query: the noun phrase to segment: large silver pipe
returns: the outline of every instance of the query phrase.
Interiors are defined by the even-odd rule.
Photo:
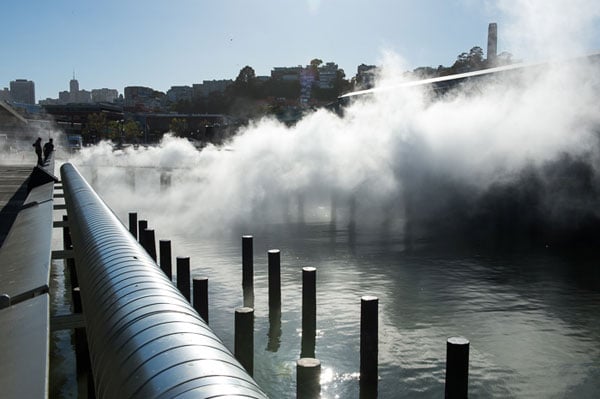
[[[67,163],[60,168],[73,244],[94,381],[98,398],[161,398],[186,397],[201,398],[224,397],[267,398],[267,396],[163,273],[109,208],[82,177],[73,165]]]

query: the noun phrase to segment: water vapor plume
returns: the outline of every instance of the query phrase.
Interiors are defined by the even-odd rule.
[[[600,199],[599,150],[598,136],[600,119],[596,104],[600,98],[600,72],[598,56],[567,62],[557,62],[465,82],[441,95],[430,87],[382,91],[368,97],[359,97],[346,108],[343,118],[326,110],[315,111],[290,128],[272,119],[262,119],[242,129],[225,147],[208,146],[199,152],[185,140],[168,136],[156,147],[115,151],[106,143],[82,151],[74,160],[118,213],[135,210],[152,215],[153,222],[169,230],[184,229],[211,234],[261,226],[274,223],[330,221],[344,228],[384,227],[416,237],[458,238],[477,241],[514,241],[545,245],[572,241],[576,237],[591,237],[599,233],[600,217],[596,209]],[[389,55],[378,85],[385,85],[404,68]],[[528,1],[499,2],[502,8],[519,5],[522,10],[536,12],[538,3]],[[573,39],[589,30],[590,17],[586,16],[568,36]],[[543,29],[523,34],[535,45],[545,42],[534,37],[547,34]],[[525,25],[526,16],[514,16],[513,26]],[[160,187],[159,174],[168,175],[169,187]],[[546,21],[559,31],[562,25]],[[566,15],[577,19],[579,12]]]
[[[537,59],[546,60],[553,58],[585,54],[590,51],[590,46],[598,32],[598,21],[600,17],[600,3],[590,0],[558,0],[549,2],[541,0],[502,0],[495,2],[494,8],[506,16],[507,25],[503,29],[502,35],[506,36],[506,48],[521,58],[525,57],[529,60]]]

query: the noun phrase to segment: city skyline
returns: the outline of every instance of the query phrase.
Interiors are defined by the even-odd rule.
[[[272,67],[306,65],[314,58],[335,62],[344,70],[348,79],[355,75],[359,64],[382,65],[388,51],[403,59],[401,67],[407,70],[422,66],[452,65],[458,54],[476,46],[486,49],[487,27],[490,22],[498,22],[498,52],[509,51],[518,59],[535,60],[591,52],[600,48],[600,29],[596,26],[600,8],[591,1],[579,0],[574,4],[562,0],[550,5],[543,2],[519,0],[477,2],[473,0],[446,2],[429,0],[413,4],[388,0],[366,3],[350,0],[283,2],[268,0],[249,2],[238,0],[202,4],[189,0],[180,0],[172,3],[131,1],[124,3],[111,0],[97,4],[68,1],[57,2],[32,1],[5,5],[7,20],[0,28],[4,38],[2,49],[6,61],[0,64],[0,88],[7,87],[11,80],[26,79],[36,82],[36,101],[57,97],[58,93],[67,89],[74,70],[81,87],[86,89],[109,88],[122,92],[125,86],[147,86],[166,93],[171,86],[190,85],[207,80],[234,79],[244,66],[249,65],[260,75],[269,75]]]

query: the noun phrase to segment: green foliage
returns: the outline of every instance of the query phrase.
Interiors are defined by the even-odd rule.
[[[82,136],[85,142],[92,141],[104,139],[108,139],[107,128],[107,119],[105,114],[101,113],[93,113],[88,116],[85,124],[82,130]]]
[[[118,141],[121,139],[121,135],[120,122],[118,121],[109,121],[107,127],[107,134],[109,139],[113,141]]]
[[[125,140],[125,141],[130,142],[137,142],[137,140],[141,137],[142,133],[142,131],[139,126],[135,121],[131,120],[124,122],[122,129],[123,127],[123,132]]]
[[[174,133],[175,136],[180,137],[186,137],[188,133],[188,125],[186,120],[182,118],[173,118],[170,123],[169,128],[170,131]]]
[[[253,98],[257,98],[256,83],[256,77],[255,72],[253,68],[249,66],[245,66],[245,67],[241,69],[234,83],[230,86],[229,91],[230,95],[238,97]]]

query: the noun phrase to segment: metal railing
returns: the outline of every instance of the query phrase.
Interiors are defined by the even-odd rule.
[[[174,286],[126,228],[71,164],[61,166],[61,174],[74,252],[96,394],[98,398],[159,398],[186,397],[202,398],[225,397],[266,398],[267,396]]]

